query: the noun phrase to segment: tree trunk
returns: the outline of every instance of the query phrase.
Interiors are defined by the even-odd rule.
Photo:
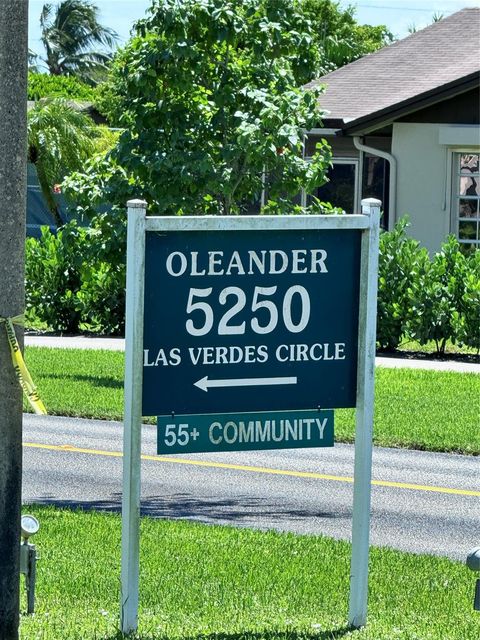
[[[0,247],[0,317],[14,317],[24,312],[24,255],[26,199],[26,166],[27,136],[26,116],[28,41],[28,0],[2,0],[0,19]],[[19,570],[22,452],[22,393],[14,373],[4,323],[0,327],[0,640],[17,640],[19,620]],[[23,328],[16,326],[19,341],[23,344]]]

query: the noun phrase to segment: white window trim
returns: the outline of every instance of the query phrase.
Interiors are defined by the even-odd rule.
[[[464,146],[448,147],[447,168],[447,186],[446,190],[449,197],[449,208],[450,212],[449,221],[449,228],[447,232],[452,234],[456,237],[460,244],[473,244],[478,249],[480,249],[480,236],[476,242],[465,240],[460,240],[459,236],[457,203],[460,197],[457,192],[458,188],[457,179],[458,175],[457,168],[457,162],[456,158],[458,154],[480,154],[480,147]]]
[[[341,156],[332,158],[332,165],[354,165],[354,194],[353,211],[350,213],[357,213],[360,209],[360,201],[358,185],[359,183],[359,170],[360,160],[356,157],[347,157]],[[307,196],[305,189],[302,189],[301,198],[301,204],[304,208],[306,206]],[[312,157],[306,157],[305,161],[311,161]]]

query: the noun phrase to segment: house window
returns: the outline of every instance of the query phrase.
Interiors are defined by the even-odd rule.
[[[312,195],[321,201],[331,203],[334,207],[339,207],[349,214],[358,212],[359,208],[359,204],[356,200],[358,173],[358,161],[353,159],[333,159],[333,166],[328,169],[327,176],[329,181],[321,186],[316,188]],[[312,201],[312,196],[307,193],[306,202],[308,206]]]
[[[382,214],[380,222],[383,229],[388,229],[389,195],[389,180],[390,170],[389,163],[383,158],[365,152],[363,162],[362,189],[362,198],[375,198],[381,201],[382,205]]]
[[[455,232],[460,243],[464,245],[466,250],[480,248],[480,172],[479,167],[480,153],[455,153],[454,172],[453,215]]]

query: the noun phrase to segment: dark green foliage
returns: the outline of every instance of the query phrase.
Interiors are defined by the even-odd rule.
[[[462,312],[463,298],[465,291],[465,282],[467,275],[467,263],[459,244],[454,236],[450,236],[442,246],[441,251],[434,256],[431,262],[425,262],[410,286],[410,303],[409,318],[407,322],[407,331],[410,337],[424,344],[429,341],[434,341],[436,345],[438,354],[443,355],[447,341],[457,342],[458,337],[457,333],[458,319],[457,314]]]
[[[28,100],[36,100],[47,97],[59,97],[75,101],[83,101],[92,102],[95,96],[95,92],[91,87],[72,76],[54,76],[41,73],[34,73],[30,72],[28,76]]]
[[[81,285],[80,275],[81,259],[81,249],[85,242],[85,231],[72,222],[59,231],[57,235],[52,234],[48,227],[43,227],[41,239],[28,238],[26,242],[26,265],[25,269],[26,291],[26,310],[27,318],[35,316],[56,331],[71,333],[77,333],[79,329],[80,313],[78,306],[77,294]]]
[[[395,38],[385,25],[372,26],[358,24],[355,17],[355,6],[341,7],[339,2],[332,0],[301,0],[302,9],[305,16],[311,21],[314,46],[318,47],[319,64],[316,70],[316,78],[337,68],[375,51],[386,45],[391,44]]]
[[[377,341],[381,349],[392,350],[397,348],[405,334],[406,324],[410,314],[410,287],[413,282],[418,280],[420,271],[422,271],[429,260],[427,251],[419,246],[418,241],[408,237],[405,232],[408,225],[408,218],[404,218],[396,224],[394,231],[381,233],[380,240],[377,321]]]
[[[420,247],[418,242],[406,235],[407,222],[405,218],[398,222],[393,231],[381,233],[380,241],[377,328],[377,341],[381,349],[394,350],[405,339],[416,340],[423,346],[431,341],[435,343],[438,355],[443,355],[448,341],[480,350],[480,250],[465,256],[457,240],[451,235],[442,246],[441,250],[430,259],[426,249]]]
[[[315,67],[315,48],[311,46],[309,25],[294,2],[287,0],[243,0],[235,3],[222,0],[191,0],[181,3],[171,0],[157,0],[152,6],[149,17],[137,24],[137,34],[117,57],[109,83],[101,90],[106,95],[115,95],[110,118],[124,129],[117,144],[106,158],[98,156],[86,162],[81,173],[73,173],[63,182],[63,192],[75,203],[77,215],[91,222],[93,246],[99,249],[82,272],[82,286],[77,297],[83,308],[82,321],[92,328],[120,331],[123,325],[123,281],[125,270],[125,204],[130,197],[142,197],[147,200],[150,214],[243,214],[254,201],[258,202],[263,186],[268,192],[270,213],[298,213],[299,209],[291,200],[304,188],[310,192],[323,181],[331,156],[326,142],[321,142],[311,163],[303,159],[303,132],[320,123],[317,91],[300,91],[296,86],[310,77]],[[315,202],[310,212],[326,211],[329,207]],[[108,205],[108,212],[99,214],[98,209]]]
[[[113,266],[106,262],[99,262],[92,265],[85,265],[82,271],[82,285],[77,297],[82,316],[82,323],[92,331],[113,335],[123,334],[125,321],[125,269]]]
[[[109,112],[110,121],[125,129],[107,161],[91,163],[83,174],[74,176],[66,186],[73,191],[90,191],[89,201],[95,205],[96,185],[100,183],[108,190],[110,204],[124,207],[126,195],[146,198],[151,214],[233,214],[245,212],[259,198],[263,187],[267,189],[269,199],[282,204],[281,213],[292,211],[291,198],[306,188],[309,192],[324,182],[331,155],[326,142],[321,142],[311,162],[303,160],[303,131],[319,125],[321,113],[318,104],[318,91],[303,91],[297,87],[315,74],[317,58],[309,23],[302,14],[299,3],[288,0],[243,0],[236,2],[221,0],[155,0],[148,17],[136,24],[136,35],[117,56],[107,86],[102,89],[104,104],[99,107]],[[108,96],[115,98],[108,107]]]
[[[97,85],[94,90],[94,100],[93,100],[95,109],[104,117],[110,127],[118,127],[118,122],[116,106],[118,101],[118,97],[111,85],[107,80]]]
[[[123,250],[125,243],[123,226],[119,224],[116,230],[105,229],[106,216],[99,216],[90,228],[80,228],[74,220],[62,227],[56,235],[44,226],[41,239],[28,238],[26,245],[26,303],[27,319],[41,321],[54,331],[70,333],[77,333],[82,330],[111,334],[122,334],[124,330],[125,286],[125,268]]]
[[[108,334],[123,334],[125,322],[125,298],[126,276],[125,250],[126,242],[126,221],[124,213],[116,216],[114,211],[96,215],[89,230],[87,254],[88,259],[83,262],[81,274],[82,285],[78,295],[79,304],[82,316],[82,321],[90,330]]]
[[[460,308],[454,312],[454,322],[456,327],[458,342],[472,348],[480,352],[480,250],[476,250],[468,255],[466,259],[466,274],[464,280],[464,290],[460,302]]]

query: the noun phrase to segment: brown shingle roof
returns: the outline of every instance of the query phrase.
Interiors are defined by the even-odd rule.
[[[327,86],[326,91],[320,98],[321,107],[328,112],[327,119],[342,119],[346,122],[372,119],[381,112],[392,114],[399,105],[410,103],[420,96],[436,94],[449,86],[462,85],[462,79],[470,79],[480,72],[480,7],[464,9],[408,37],[332,72],[306,85],[309,88],[323,83]]]

